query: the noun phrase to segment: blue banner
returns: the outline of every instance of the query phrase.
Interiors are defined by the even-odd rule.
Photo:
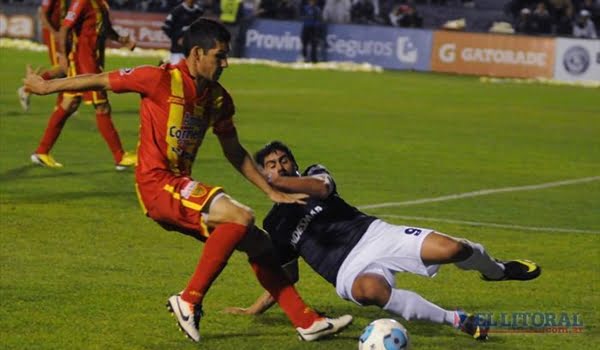
[[[323,40],[323,49],[320,55],[321,60],[334,61],[350,61],[358,63],[368,63],[380,66],[387,69],[393,69],[429,71],[433,36],[431,31],[375,26],[343,25],[328,25]],[[255,20],[246,32],[245,48],[244,57],[270,59],[285,62],[292,62],[301,59],[301,44],[300,35],[302,24],[298,22],[263,20]]]
[[[260,19],[253,22],[246,31],[244,57],[251,58],[269,59],[284,62],[295,62],[301,55],[301,44],[300,35],[302,26],[301,22],[265,20]]]

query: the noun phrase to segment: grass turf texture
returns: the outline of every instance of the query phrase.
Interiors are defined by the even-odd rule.
[[[47,122],[55,97],[33,97],[30,113],[22,113],[15,94],[27,62],[45,66],[46,54],[3,49],[0,58],[2,77],[0,96],[0,205],[1,235],[0,343],[3,349],[354,349],[362,328],[373,319],[391,316],[376,308],[360,308],[337,298],[334,289],[303,264],[298,289],[312,306],[333,315],[352,313],[356,322],[338,337],[316,343],[299,343],[283,313],[277,307],[260,317],[231,316],[220,312],[225,306],[247,306],[262,292],[243,256],[237,252],[205,300],[205,317],[201,324],[202,342],[199,346],[183,338],[163,306],[168,296],[183,289],[203,247],[185,236],[167,232],[142,215],[133,190],[133,172],[115,173],[111,155],[96,129],[92,107],[84,106],[68,123],[52,153],[66,168],[57,170],[34,167],[29,161]],[[318,161],[331,169],[343,198],[356,205],[427,198],[483,189],[526,185],[600,175],[600,108],[597,90],[567,87],[480,84],[475,78],[401,72],[361,73],[295,71],[257,66],[233,66],[224,73],[223,82],[236,99],[238,128],[242,142],[251,152],[275,137],[289,143],[303,167]],[[389,218],[389,222],[427,227],[482,243],[499,258],[528,258],[542,264],[544,271],[540,279],[530,282],[484,283],[476,275],[448,266],[434,279],[399,274],[397,286],[415,291],[443,307],[482,312],[541,312],[578,314],[585,324],[584,334],[496,334],[484,345],[445,326],[406,322],[414,349],[593,349],[599,347],[599,234],[541,232]],[[428,204],[370,210],[375,215],[407,215],[516,225],[600,231],[600,182],[593,182],[526,192],[514,192]],[[255,209],[259,222],[270,206],[268,199],[236,173],[221,154],[216,138],[209,133],[196,162],[195,177],[207,183],[223,185],[235,198]],[[135,148],[138,125],[138,95],[110,95],[114,119],[126,149]],[[108,58],[108,69],[154,63],[155,59]]]

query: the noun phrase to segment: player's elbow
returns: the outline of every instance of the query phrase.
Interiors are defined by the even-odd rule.
[[[328,197],[331,192],[330,191],[327,185],[322,185],[317,188],[314,194],[314,196],[318,198],[319,199],[324,199]]]
[[[316,179],[318,182],[316,186],[314,186],[314,191],[313,196],[318,198],[319,199],[324,199],[328,197],[332,192],[332,186],[330,182],[325,179],[317,178]]]

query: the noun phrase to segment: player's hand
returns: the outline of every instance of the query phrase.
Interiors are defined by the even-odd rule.
[[[279,203],[300,204],[306,204],[306,200],[309,196],[303,193],[286,193],[278,191],[274,191],[268,195],[273,202]]]
[[[137,44],[135,39],[129,36],[128,39],[128,43],[127,41],[126,47],[131,51],[133,51],[136,47]]]
[[[237,315],[253,315],[249,308],[235,307],[228,307],[224,309],[223,312],[230,314]]]
[[[126,47],[131,51],[133,51],[134,50],[136,46],[136,42],[134,38],[133,38],[129,35],[125,35],[127,36],[123,36],[119,37],[119,41],[122,45]]]
[[[30,65],[26,65],[26,74],[24,80],[23,78],[23,83],[26,90],[31,93],[39,95],[43,95],[48,94],[46,87],[47,83],[39,74],[40,68],[33,70]]]

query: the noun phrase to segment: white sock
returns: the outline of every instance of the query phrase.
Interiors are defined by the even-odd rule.
[[[473,253],[470,257],[463,261],[454,264],[462,270],[477,270],[487,277],[494,279],[501,278],[504,274],[504,269],[503,265],[497,262],[489,256],[481,244],[471,242],[467,240],[462,241],[472,247]]]
[[[455,312],[445,310],[434,304],[428,301],[419,295],[410,291],[398,289],[392,289],[390,298],[388,302],[383,308],[385,310],[402,317],[407,321],[416,320],[423,320],[441,324],[445,324],[454,325]]]

